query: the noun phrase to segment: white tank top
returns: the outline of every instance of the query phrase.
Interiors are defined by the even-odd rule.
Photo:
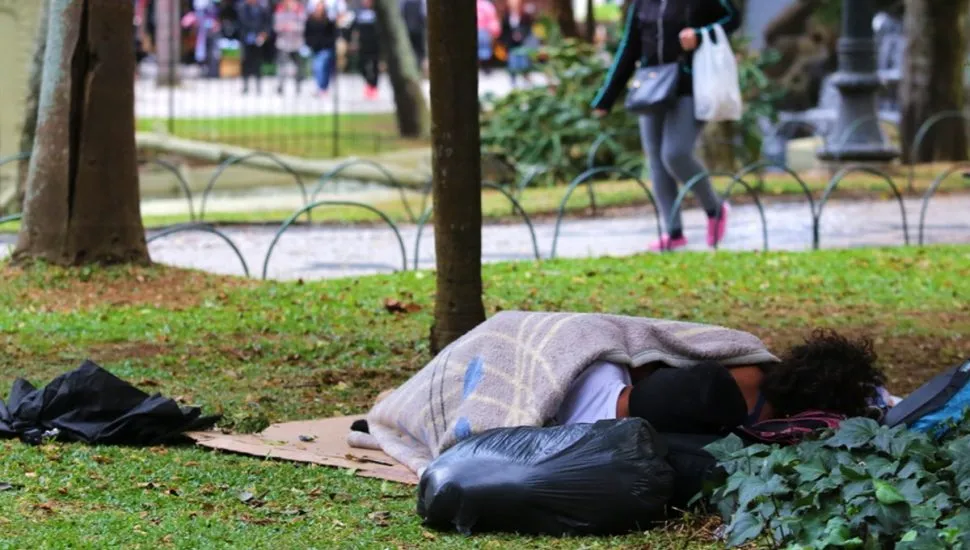
[[[561,425],[581,423],[593,423],[600,420],[616,418],[617,401],[624,388],[632,383],[628,367],[604,361],[598,361],[587,367],[571,385],[563,402],[554,418],[555,423]]]

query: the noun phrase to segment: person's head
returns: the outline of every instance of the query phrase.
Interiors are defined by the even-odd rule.
[[[832,330],[818,329],[802,343],[794,346],[781,358],[781,363],[762,365],[764,376],[761,386],[762,394],[772,406],[776,417],[785,417],[811,410],[819,410],[851,416],[862,416],[866,414],[869,400],[876,394],[877,388],[885,383],[885,375],[876,364],[877,357],[870,339],[851,340]]]
[[[509,12],[518,14],[522,12],[522,4],[521,0],[507,0],[507,7]]]
[[[364,9],[371,9],[373,6],[373,0],[361,0],[361,7]]]
[[[326,3],[322,0],[320,0],[314,5],[312,15],[317,18],[323,18],[327,16],[327,8]]]

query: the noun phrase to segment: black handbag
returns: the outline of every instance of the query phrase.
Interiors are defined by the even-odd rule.
[[[676,99],[679,84],[682,73],[681,63],[678,59],[678,62],[640,68],[636,72],[630,84],[625,103],[625,108],[629,111],[636,114],[648,114],[668,105]]]

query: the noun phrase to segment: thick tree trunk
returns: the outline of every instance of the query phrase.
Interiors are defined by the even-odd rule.
[[[482,299],[481,258],[481,228],[482,220],[477,48],[476,33],[476,4],[470,1],[428,0],[429,53],[431,90],[433,196],[434,212],[437,292],[435,306],[435,322],[431,336],[431,349],[437,352],[486,319]]]
[[[958,118],[949,119],[938,122],[919,144],[914,144],[919,129],[932,115],[946,111],[962,111],[964,107],[963,79],[968,40],[963,23],[970,0],[906,0],[904,17],[907,43],[903,80],[900,91],[904,162],[960,161],[968,159],[967,119]],[[919,145],[914,153],[913,146]]]
[[[568,38],[580,38],[580,34],[573,8],[572,0],[553,0],[553,7],[555,18],[559,26],[563,37]]]
[[[28,93],[26,97],[24,123],[20,143],[20,151],[29,151],[33,149],[37,125],[43,68],[46,49],[50,0],[40,0],[44,3],[41,12],[41,22],[37,32],[31,64],[28,85]],[[12,210],[22,211],[27,179],[29,170],[29,158],[19,163],[16,185],[17,189]]]
[[[420,138],[428,135],[429,114],[427,102],[422,87],[422,71],[412,48],[405,23],[400,10],[398,0],[377,0],[375,4],[383,40],[388,45],[384,49],[389,75],[394,92],[397,120],[400,136],[410,138]]]
[[[63,265],[149,261],[140,211],[135,139],[134,102],[133,3],[114,0],[51,0],[46,51],[43,71],[37,128],[27,182],[23,221],[14,257],[17,262],[36,258]]]
[[[157,63],[156,84],[161,87],[170,87],[179,85],[179,68],[181,52],[180,0],[155,0],[154,5],[156,26],[155,47],[155,55]],[[133,49],[134,39],[133,37],[129,50]]]

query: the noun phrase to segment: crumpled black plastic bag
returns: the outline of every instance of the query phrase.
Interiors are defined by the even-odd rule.
[[[647,526],[662,515],[673,490],[674,471],[665,458],[666,446],[650,425],[642,419],[628,418],[547,428],[523,427],[490,430],[460,442],[434,460],[422,474],[418,492],[417,511],[429,526],[441,529],[455,528],[462,533],[498,531],[548,535],[620,533]]]
[[[41,390],[22,379],[15,380],[7,403],[0,399],[0,437],[11,438],[18,437],[26,442],[36,444],[47,438],[65,441],[79,441],[91,444],[151,445],[180,442],[184,440],[183,432],[211,428],[220,416],[202,416],[199,407],[181,407],[173,400],[157,394],[151,396],[112,374],[90,361],[85,361],[79,368],[59,376]]]

